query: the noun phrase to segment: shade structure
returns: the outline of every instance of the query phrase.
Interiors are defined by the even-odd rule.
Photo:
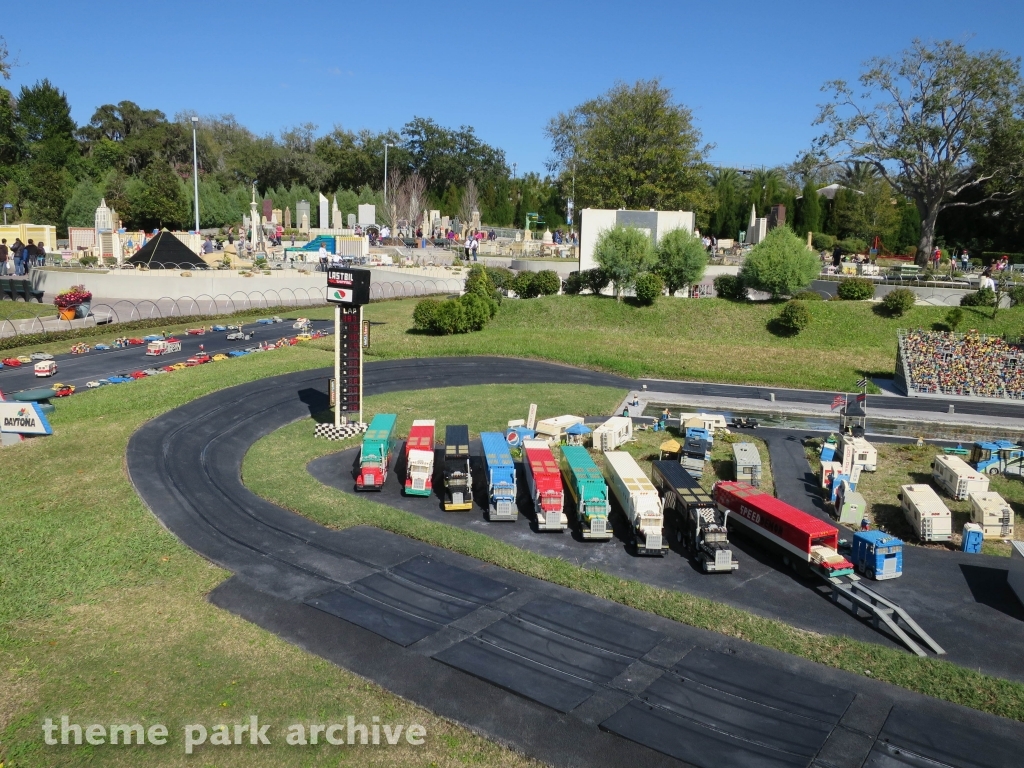
[[[208,265],[202,258],[193,252],[169,231],[163,230],[151,238],[148,243],[125,262],[139,267],[146,267],[152,269],[207,269]]]
[[[592,430],[588,427],[582,424],[574,424],[565,430],[566,434],[575,435],[580,435],[589,434]]]

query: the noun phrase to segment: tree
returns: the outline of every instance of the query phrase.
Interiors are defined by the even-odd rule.
[[[403,184],[402,198],[405,203],[406,208],[404,212],[414,233],[419,225],[422,213],[426,207],[426,181],[417,173],[412,173],[405,177]],[[425,236],[430,234],[426,231]]]
[[[820,201],[815,184],[808,180],[804,185],[801,199],[797,208],[794,223],[797,234],[806,236],[807,232],[816,233],[820,231],[821,221],[821,212]]]
[[[721,168],[713,171],[710,178],[710,182],[714,193],[715,205],[711,218],[711,231],[716,237],[735,238],[744,223],[741,210],[744,206],[743,183],[736,169],[730,168]]]
[[[697,283],[702,277],[707,264],[707,252],[699,238],[684,229],[677,229],[666,233],[660,239],[656,249],[657,263],[654,269],[662,278],[670,296],[683,287]]]
[[[475,182],[471,177],[467,182],[465,189],[461,197],[459,207],[459,215],[464,235],[468,230],[472,223],[472,214],[479,211],[479,193]]]
[[[886,181],[916,204],[922,222],[917,259],[925,259],[932,249],[939,213],[951,207],[976,206],[994,200],[1005,199],[1009,193],[1002,187],[1024,166],[1024,127],[1021,123],[1022,89],[1019,62],[995,50],[971,54],[964,45],[946,40],[929,46],[917,39],[897,60],[889,57],[871,59],[859,79],[864,93],[858,94],[842,79],[825,84],[823,91],[832,91],[832,101],[824,105],[816,122],[828,130],[815,141],[818,150],[834,160],[858,159],[871,164]],[[968,190],[984,191],[971,201],[959,197]]]
[[[140,177],[134,178],[127,186],[127,194],[130,210],[131,224],[142,229],[165,228],[171,229],[179,227],[188,220],[189,214],[183,182],[166,163],[152,163]]]
[[[79,182],[74,189],[63,211],[62,217],[68,226],[79,227],[93,227],[95,222],[95,210],[99,206],[102,196],[99,188],[91,179],[87,178]]]
[[[787,225],[774,229],[752,249],[740,270],[739,277],[744,286],[769,293],[775,298],[791,295],[810,284],[820,271],[820,263],[817,255],[808,249]]]
[[[621,301],[621,292],[633,286],[638,275],[650,269],[654,262],[654,248],[648,235],[634,227],[615,226],[601,233],[595,245],[594,256],[601,269],[614,282],[614,292],[617,299]]]
[[[0,35],[0,78],[6,80],[10,79],[11,62],[9,60],[9,52],[8,47],[4,38]]]
[[[672,101],[672,93],[657,80],[639,81],[631,86],[620,83],[603,95],[556,116],[549,121],[545,132],[552,142],[553,159],[549,167],[560,174],[563,187],[574,177],[577,208],[591,207],[696,211],[700,226],[705,224],[714,204],[708,181],[707,152],[688,108]]]

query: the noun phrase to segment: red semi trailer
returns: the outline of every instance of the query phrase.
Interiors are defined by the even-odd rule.
[[[800,510],[744,482],[722,481],[714,486],[714,500],[721,510],[731,512],[728,518],[729,524],[773,549],[779,550],[785,562],[800,570],[806,569],[827,579],[853,574],[853,564],[838,554],[838,528]]]
[[[568,521],[563,511],[564,501],[561,472],[547,443],[537,440],[524,440],[523,447],[525,472],[529,490],[535,511],[538,531],[561,531],[567,528]]]

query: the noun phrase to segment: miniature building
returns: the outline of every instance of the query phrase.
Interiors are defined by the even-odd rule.
[[[760,455],[755,444],[746,442],[733,444],[735,479],[739,481],[745,481],[756,487],[760,485],[762,468]]]
[[[605,231],[619,225],[635,227],[644,231],[651,237],[652,243],[656,246],[663,234],[676,229],[683,229],[691,233],[695,230],[695,218],[693,212],[679,211],[644,211],[597,209],[586,208],[581,211],[580,238],[580,255],[579,270],[583,271],[597,266],[593,253],[598,238]]]
[[[980,525],[986,537],[1008,539],[1014,536],[1014,514],[1012,509],[999,493],[991,491],[986,492],[972,492],[967,495],[971,505],[971,519],[973,523]]]
[[[958,456],[941,454],[934,457],[932,478],[935,484],[952,498],[959,500],[966,500],[971,493],[981,493],[989,491],[989,477],[975,470]]]
[[[546,441],[550,444],[556,444],[560,443],[565,432],[570,427],[584,422],[583,418],[577,416],[566,415],[537,421],[535,428],[537,437]]]
[[[856,432],[859,428],[861,435],[866,429],[866,420],[867,416],[864,402],[856,398],[840,409],[840,427],[842,432],[852,431]]]
[[[628,417],[617,416],[610,418],[595,429],[592,434],[592,444],[594,448],[603,451],[613,451],[619,446],[632,439],[632,420]]]

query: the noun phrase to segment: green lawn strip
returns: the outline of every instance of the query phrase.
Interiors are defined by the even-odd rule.
[[[926,484],[935,487],[931,480],[932,472],[931,464],[942,449],[932,445],[917,446],[908,444],[875,443],[878,453],[877,472],[862,473],[856,490],[863,495],[868,508],[868,517],[875,526],[912,544],[917,542],[912,528],[906,520],[897,495],[904,484]],[[1024,528],[1024,482],[1020,479],[999,475],[990,477],[990,490],[997,492],[1009,503],[1015,514],[1015,535],[1019,537]],[[971,504],[968,500],[956,501],[937,489],[942,501],[952,512],[954,540],[947,544],[924,544],[932,548],[959,549],[963,525],[970,521]],[[983,553],[999,556],[1010,557],[1010,545],[997,539],[987,539],[983,545]],[[821,475],[816,448],[809,446],[806,450],[816,474]]]
[[[824,636],[685,593],[665,590],[524,551],[481,534],[441,524],[374,502],[370,496],[357,497],[320,484],[305,472],[305,465],[314,458],[342,449],[345,444],[328,444],[313,437],[312,421],[304,420],[273,433],[253,446],[242,465],[245,482],[256,493],[334,529],[365,523],[473,557],[489,563],[695,626],[781,650],[831,666],[878,679],[921,693],[1013,719],[1024,720],[1024,685],[989,676],[944,661],[913,656],[906,652],[841,637]],[[430,409],[443,404],[459,421],[468,422],[472,430],[487,429],[518,413],[518,408],[506,408],[498,398],[499,389],[464,388],[443,397],[436,392],[409,392],[368,399],[368,407],[406,415],[406,424],[413,414],[445,421],[446,411]],[[543,407],[547,401],[536,394],[534,400],[542,405],[543,415],[563,409]]]
[[[523,766],[535,763],[456,726],[205,602],[204,595],[229,575],[179,543],[142,504],[126,476],[124,457],[128,438],[145,421],[203,395],[228,386],[328,363],[329,355],[304,345],[181,371],[171,375],[83,393],[59,402],[53,415],[54,435],[3,450],[3,502],[0,506],[0,763],[7,768],[95,765],[110,766],[183,766],[181,727],[189,723],[245,723],[251,713],[272,724],[273,747],[205,749],[195,764],[224,766],[373,764],[387,767],[445,765]],[[375,714],[384,722],[425,724],[429,737],[424,747],[294,747],[286,745],[280,727],[296,722],[342,722],[349,713],[367,724]],[[171,728],[172,740],[167,747],[43,747],[40,725],[47,716],[58,720],[63,713],[80,723],[161,722]]]
[[[916,306],[900,319],[877,316],[870,302],[808,302],[813,321],[808,329],[793,337],[776,337],[766,329],[767,322],[778,314],[780,306],[772,303],[739,303],[716,299],[659,299],[653,307],[641,308],[606,297],[558,296],[504,301],[495,317],[481,332],[441,337],[410,332],[415,299],[374,303],[365,308],[365,316],[375,323],[369,357],[386,359],[419,356],[497,355],[551,360],[631,376],[852,391],[863,374],[892,377],[895,368],[896,328],[929,328],[942,321],[949,308]],[[993,322],[990,310],[965,308],[964,328],[1012,336],[1024,335],[1024,307],[1001,310]]]
[[[199,315],[186,317],[154,318],[61,331],[13,336],[0,338],[0,357],[9,357],[39,351],[61,354],[69,352],[72,343],[85,342],[91,345],[102,342],[109,343],[119,337],[143,336],[159,332],[177,333],[200,326],[208,327],[214,324],[250,324],[261,318],[268,318],[276,315],[283,317],[305,317],[311,319],[333,319],[333,307],[320,306],[294,308],[276,307],[260,310],[248,310],[222,315]],[[273,338],[274,331],[282,336],[298,333],[288,322],[268,326],[268,338]],[[0,326],[3,322],[3,315],[0,311]]]

